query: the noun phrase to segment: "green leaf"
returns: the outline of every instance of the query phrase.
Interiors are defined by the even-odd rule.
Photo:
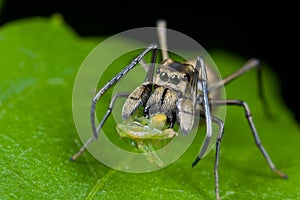
[[[0,132],[0,199],[190,199],[215,199],[213,174],[214,150],[193,169],[191,165],[198,152],[202,141],[196,141],[181,158],[169,166],[160,170],[148,173],[135,174],[120,172],[105,166],[86,152],[73,163],[68,159],[83,145],[76,132],[72,114],[72,88],[77,71],[86,56],[103,38],[81,38],[65,23],[60,15],[55,15],[49,18],[38,17],[11,22],[1,27],[0,32]],[[256,72],[253,70],[226,87],[227,98],[245,100],[250,107],[256,127],[260,135],[262,143],[277,167],[289,175],[289,179],[283,180],[272,173],[263,157],[254,143],[243,109],[235,106],[227,107],[224,138],[221,147],[219,174],[221,199],[297,199],[300,195],[300,175],[299,171],[300,163],[298,157],[300,150],[298,146],[300,142],[299,127],[284,103],[279,93],[279,86],[275,76],[265,64],[264,79],[266,95],[271,107],[271,111],[275,117],[271,120],[264,113],[257,94]],[[227,75],[239,68],[248,59],[220,50],[212,50],[210,54],[217,64],[222,75]],[[118,45],[126,45],[127,41],[121,42],[114,47],[118,49]]]

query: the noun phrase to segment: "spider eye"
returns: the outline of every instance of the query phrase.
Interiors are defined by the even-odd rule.
[[[172,75],[170,78],[171,83],[175,84],[176,86],[180,81],[179,77],[176,75]]]
[[[190,78],[189,74],[185,74],[182,78],[183,81],[189,81],[190,79]]]
[[[167,73],[163,72],[160,74],[160,79],[165,82],[168,81],[169,78]]]
[[[184,81],[187,81],[188,79],[186,75],[182,77],[183,82]]]
[[[156,71],[157,74],[161,73],[160,72],[160,68],[157,68]]]

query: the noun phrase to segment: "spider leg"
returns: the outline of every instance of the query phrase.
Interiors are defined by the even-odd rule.
[[[224,78],[216,83],[213,83],[209,89],[210,92],[214,92],[212,91],[217,90],[225,85],[229,84],[237,78],[244,74],[250,70],[255,68],[257,69],[257,73],[258,89],[259,96],[262,102],[264,111],[269,118],[272,118],[272,115],[270,110],[269,105],[265,97],[263,90],[262,74],[263,70],[262,66],[257,58],[253,58],[251,59],[250,59],[239,69],[233,73]]]
[[[115,104],[116,99],[119,98],[126,98],[131,94],[127,92],[119,92],[115,94],[114,94],[108,107],[107,111],[105,115],[102,119],[97,128],[97,132],[99,132],[106,121],[110,115],[112,111]],[[73,161],[75,160],[84,152],[91,142],[95,140],[96,138],[92,136],[87,141],[78,152],[71,157],[72,162]]]
[[[200,81],[202,85],[202,101],[204,116],[206,124],[206,135],[202,146],[199,154],[195,161],[193,162],[192,166],[194,167],[200,160],[202,158],[208,147],[211,139],[212,137],[212,119],[210,110],[210,105],[208,97],[207,77],[205,64],[204,61],[203,57],[199,57],[201,56],[197,57],[196,66],[196,71],[201,72],[201,79]],[[197,80],[196,84],[198,82]],[[199,71],[198,69],[199,67]]]
[[[165,60],[169,58],[167,43],[166,26],[166,21],[164,20],[158,20],[157,23],[157,30],[159,42],[161,48],[162,56],[163,60]]]
[[[230,105],[239,106],[243,107],[246,115],[247,120],[251,129],[256,145],[259,149],[266,160],[271,170],[274,172],[282,178],[287,178],[287,175],[276,168],[272,161],[267,152],[261,143],[259,136],[254,124],[251,113],[249,107],[246,102],[239,100],[211,100],[210,104],[211,103],[213,105]]]
[[[203,114],[206,122],[206,134],[203,145],[202,146],[199,154],[195,160],[192,164],[192,167],[196,166],[197,162],[198,163],[205,153],[208,147],[212,137],[212,122],[213,122],[217,123],[220,127],[216,143],[216,151],[214,167],[215,185],[215,189],[216,199],[218,200],[220,199],[219,190],[219,180],[218,171],[219,159],[221,140],[223,136],[224,130],[224,122],[216,117],[212,116],[210,112],[210,105],[211,105],[209,101],[208,94],[207,77],[205,65],[204,60],[202,57],[198,57],[196,63],[196,71],[200,72],[201,73],[201,77],[200,81],[202,85],[202,103],[203,107],[202,116]],[[196,75],[198,76],[197,72]]]
[[[215,158],[214,169],[215,185],[215,189],[216,199],[218,200],[220,199],[219,190],[219,178],[218,171],[219,161],[220,149],[221,141],[223,137],[224,133],[224,122],[221,120],[213,116],[212,117],[213,122],[217,123],[220,127],[219,132],[216,143],[216,149]]]
[[[102,120],[98,126],[96,128],[95,117],[96,104],[103,94],[112,86],[117,82],[132,69],[139,63],[148,52],[152,51],[151,62],[151,63],[148,70],[145,81],[152,81],[153,78],[154,64],[156,60],[156,53],[157,45],[154,43],[148,46],[148,47],[132,60],[130,64],[128,65],[120,72],[101,88],[97,93],[92,100],[90,115],[90,119],[93,133],[94,136],[89,139],[75,155],[71,157],[71,160],[76,160],[85,150],[90,143],[94,140],[98,138],[98,134],[101,129],[101,128],[108,117],[114,104],[114,102],[118,96],[128,96],[127,94],[123,93],[116,94],[111,101],[109,108],[107,112]]]
[[[219,162],[220,149],[221,141],[223,137],[224,133],[224,122],[220,119],[214,116],[211,116],[211,118],[212,122],[216,123],[220,128],[217,136],[216,145],[216,149],[215,158],[214,169],[215,185],[215,189],[216,199],[218,200],[220,199],[219,190],[219,176],[218,172]],[[193,167],[199,162],[201,158],[197,157],[195,161],[193,162],[192,167]],[[203,112],[201,112],[201,114],[204,118],[205,113]]]
[[[140,64],[147,74],[149,67],[148,65],[144,60],[143,58],[140,62]]]
[[[153,60],[155,61],[156,57],[155,50],[157,49],[157,45],[155,44],[151,44],[149,47],[142,52],[127,66],[113,78],[96,94],[92,101],[91,108],[90,117],[92,128],[93,133],[96,140],[98,137],[98,132],[96,128],[95,119],[95,114],[96,104],[102,95],[113,85],[117,82],[132,69],[134,68],[147,53],[152,50],[153,53],[152,54],[151,63],[154,63]],[[152,77],[153,80],[153,74],[152,76],[150,75],[154,73],[153,72],[153,70],[149,70],[155,67],[151,64],[147,73],[146,80],[151,80]]]
[[[158,36],[159,44],[161,51],[162,55],[162,59],[164,60],[169,58],[167,43],[166,26],[166,21],[161,19],[162,20],[158,20],[157,23],[156,27]],[[141,65],[146,72],[148,72],[149,67],[147,63],[142,59],[140,62]]]
[[[244,74],[250,70],[254,68],[257,68],[258,70],[258,76],[259,82],[263,82],[260,80],[262,76],[261,77],[262,70],[259,59],[253,58],[251,59],[250,59],[239,69],[233,73],[224,78],[222,78],[222,81],[218,81],[218,82],[211,85],[210,90],[211,91],[212,91],[221,87],[228,84],[237,78]],[[260,85],[259,87],[261,87]]]

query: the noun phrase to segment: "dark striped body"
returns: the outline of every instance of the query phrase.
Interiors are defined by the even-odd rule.
[[[173,90],[166,87],[160,86],[155,86],[155,88],[153,92],[149,98],[145,106],[144,110],[144,114],[146,117],[150,117],[156,114],[156,113],[160,113],[165,114],[170,124],[170,128],[171,126],[172,128],[176,120],[176,106],[178,97],[177,93]]]
[[[166,115],[170,129],[174,126],[175,122],[179,122],[180,129],[183,134],[188,134],[192,129],[194,122],[196,98],[197,93],[195,76],[198,75],[192,65],[185,63],[175,62],[169,59],[167,59],[157,68],[153,78],[153,82],[145,82],[134,90],[130,95],[123,106],[122,115],[123,119],[129,118],[139,107],[144,106],[144,114],[147,118],[159,113]]]

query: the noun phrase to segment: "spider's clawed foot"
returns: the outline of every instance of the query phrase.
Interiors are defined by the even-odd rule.
[[[279,170],[275,169],[273,169],[273,173],[274,172],[282,178],[285,179],[289,178],[288,177],[288,175]]]

